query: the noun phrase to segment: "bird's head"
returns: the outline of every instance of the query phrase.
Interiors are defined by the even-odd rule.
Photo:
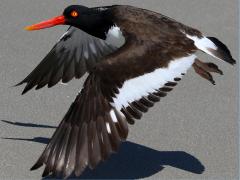
[[[111,19],[111,14],[108,10],[108,8],[89,8],[84,6],[76,5],[71,5],[65,9],[62,15],[58,16],[42,22],[29,26],[25,27],[25,31],[26,30],[30,31],[43,29],[48,28],[59,25],[68,25],[76,27],[88,33],[100,38],[104,38],[106,30],[113,25],[113,23]]]

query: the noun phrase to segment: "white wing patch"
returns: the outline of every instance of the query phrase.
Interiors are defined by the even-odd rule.
[[[150,73],[145,74],[141,76],[125,81],[123,85],[119,90],[119,94],[116,94],[116,97],[112,100],[114,100],[113,104],[116,108],[116,109],[120,111],[123,107],[127,107],[129,103],[133,102],[140,99],[144,96],[146,96],[157,91],[157,89],[163,87],[166,83],[170,81],[174,82],[174,78],[181,78],[183,73],[185,74],[190,67],[191,67],[194,62],[196,55],[190,55],[190,56],[182,58],[176,59],[173,61],[171,61],[167,68],[160,68]]]
[[[111,109],[110,113],[111,119],[112,117],[113,122],[116,122],[114,123],[118,122],[116,115],[113,109],[112,111]]]
[[[126,41],[124,36],[123,36],[122,32],[119,27],[115,25],[116,26],[113,26],[111,27],[106,35],[107,39],[106,37],[106,42],[111,45],[115,47],[119,48],[123,45],[124,45]]]
[[[111,134],[111,130],[109,122],[106,123],[107,132],[110,134]]]

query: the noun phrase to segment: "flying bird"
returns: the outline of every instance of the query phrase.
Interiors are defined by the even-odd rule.
[[[224,74],[214,63],[201,62],[195,54],[199,50],[217,59],[225,61],[232,65],[236,63],[227,47],[215,37],[207,37],[198,30],[185,25],[161,14],[144,9],[125,5],[118,5],[90,8],[78,5],[73,5],[66,8],[62,15],[24,28],[29,31],[53,27],[57,25],[69,25],[70,27],[53,48],[42,61],[19,85],[26,84],[23,94],[34,88],[39,89],[45,86],[52,87],[60,81],[66,83],[75,78],[80,78],[88,71],[88,76],[82,89],[72,104],[43,152],[31,170],[35,170],[45,164],[44,177],[50,175],[67,178],[71,175],[80,176],[86,167],[93,169],[101,162],[109,158],[111,154],[117,151],[122,141],[126,140],[128,133],[128,124],[133,124],[157,102],[175,87],[185,74],[192,66],[197,74],[215,84],[211,73]]]

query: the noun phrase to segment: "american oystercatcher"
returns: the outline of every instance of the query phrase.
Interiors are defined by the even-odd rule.
[[[78,5],[72,5],[65,9],[63,15],[54,18],[25,28],[27,30],[37,30],[58,25],[70,25],[70,27],[40,64],[18,85],[27,84],[22,94],[35,87],[39,89],[45,86],[52,87],[61,80],[65,83],[74,78],[81,78],[86,72],[90,73],[82,89],[59,125],[49,143],[36,163],[31,170],[35,170],[45,164],[46,166],[42,176],[50,175],[68,177],[73,173],[79,177],[86,167],[93,169],[102,161],[107,159],[112,153],[117,151],[122,141],[126,140],[128,133],[128,124],[134,124],[135,120],[140,119],[145,112],[175,87],[188,69],[193,67],[198,74],[212,83],[215,83],[210,72],[223,74],[216,64],[201,62],[194,53],[200,50],[218,59],[223,60],[233,65],[236,61],[232,57],[227,47],[215,37],[206,37],[199,31],[158,13],[130,6],[120,5],[90,8]]]

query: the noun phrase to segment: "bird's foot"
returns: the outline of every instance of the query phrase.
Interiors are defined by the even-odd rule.
[[[196,58],[195,63],[198,67],[200,67],[204,70],[210,73],[212,72],[217,73],[221,75],[223,75],[222,69],[221,71],[216,64],[208,62],[207,63],[203,62],[198,59],[197,60]]]
[[[211,74],[209,73],[219,73],[217,74],[223,75],[222,69],[221,71],[216,64],[208,62],[207,63],[203,62],[198,59],[196,59],[193,65],[193,67],[196,73],[200,75],[202,77],[208,80],[209,81],[214,85],[215,85],[215,82]]]

